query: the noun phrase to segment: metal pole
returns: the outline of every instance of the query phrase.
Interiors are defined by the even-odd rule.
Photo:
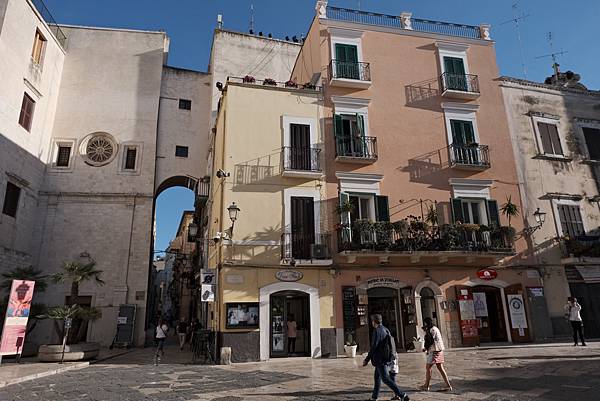
[[[62,352],[60,364],[63,364],[64,360],[64,356],[65,352],[66,342],[68,335],[69,331],[69,327],[66,327],[64,337],[63,335]]]

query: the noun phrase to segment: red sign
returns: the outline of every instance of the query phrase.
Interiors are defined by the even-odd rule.
[[[490,269],[482,269],[477,272],[479,278],[483,280],[492,280],[496,278],[497,278],[498,274],[496,270]]]
[[[32,299],[35,281],[13,280],[3,328],[2,335],[0,342],[0,355],[7,355],[20,354],[22,350]]]

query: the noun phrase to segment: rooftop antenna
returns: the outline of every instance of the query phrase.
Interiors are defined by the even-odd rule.
[[[558,56],[568,53],[567,51],[563,51],[557,52],[554,51],[553,38],[553,34],[552,32],[548,32],[547,37],[549,42],[551,53],[546,55],[535,57],[536,59],[540,59],[544,58],[551,57],[553,61],[553,67],[556,79],[558,79],[559,69],[559,65],[557,61],[558,60]]]
[[[252,32],[254,31],[254,6],[252,2],[250,5],[250,18],[249,27],[249,31]]]
[[[503,22],[499,25],[504,25],[512,22],[514,24],[517,35],[519,45],[521,61],[524,77],[524,79],[527,79],[527,69],[524,56],[523,49],[522,40],[520,30],[520,22],[527,18],[531,16],[530,14],[526,14],[523,12],[519,15],[518,1],[512,5],[513,18],[509,20]]]

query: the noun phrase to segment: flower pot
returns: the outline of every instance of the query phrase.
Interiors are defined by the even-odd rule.
[[[421,352],[424,348],[425,344],[424,340],[415,340],[417,341],[413,341],[413,344],[415,348],[416,353],[417,352]]]
[[[355,358],[356,356],[357,349],[357,345],[345,345],[344,347],[347,357],[351,358]]]

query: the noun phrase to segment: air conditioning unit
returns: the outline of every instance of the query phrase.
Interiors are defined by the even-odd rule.
[[[329,259],[330,257],[329,251],[328,247],[324,244],[311,244],[311,258],[314,259]]]

